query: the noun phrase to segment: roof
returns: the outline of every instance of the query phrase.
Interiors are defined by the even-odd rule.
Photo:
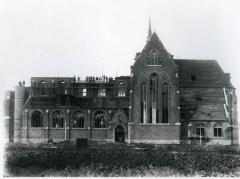
[[[70,82],[74,80],[74,77],[31,77],[31,81],[35,80],[33,81],[37,83],[43,81],[45,81],[47,83],[52,83],[52,81],[56,82],[59,81]]]
[[[216,60],[202,60],[182,59],[174,59],[175,64],[178,65],[178,69],[179,83],[180,86],[220,86],[233,87],[230,81],[230,76],[228,73],[224,73],[223,71]],[[191,81],[191,75],[195,75],[196,79],[195,81]]]
[[[143,48],[146,49],[149,45],[154,44],[156,46],[158,46],[163,49],[167,52],[167,51],[163,44],[159,38],[156,32],[155,31],[151,34],[150,38],[147,43],[145,47]]]
[[[227,120],[227,119],[224,108],[223,104],[212,104],[208,103],[210,104],[204,104],[200,106],[199,107],[194,114],[191,120],[204,121],[209,121],[207,120],[216,121]]]

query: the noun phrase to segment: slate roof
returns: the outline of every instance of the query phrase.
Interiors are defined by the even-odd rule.
[[[196,121],[194,120],[201,121],[205,121],[212,120],[216,121],[217,120],[221,121],[224,120],[228,120],[226,116],[223,104],[212,104],[208,103],[210,104],[204,104],[200,105],[198,109],[196,111],[191,119],[191,120]]]
[[[178,69],[179,83],[180,86],[219,86],[224,87],[222,86],[229,87],[233,87],[230,81],[230,74],[228,73],[224,73],[220,66],[219,65],[216,60],[200,60],[180,59],[174,59],[175,64],[178,65]],[[192,81],[191,78],[191,74],[196,75],[196,81]]]

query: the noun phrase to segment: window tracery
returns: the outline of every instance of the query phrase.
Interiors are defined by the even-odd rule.
[[[147,123],[147,97],[146,88],[146,84],[144,83],[142,84],[141,85],[141,105],[140,103],[141,107],[141,123]]]
[[[150,77],[150,118],[149,123],[154,123],[154,124],[159,122],[158,117],[159,117],[158,113],[159,115],[158,97],[158,80],[159,82],[157,74],[152,74]]]
[[[94,128],[105,128],[106,126],[106,118],[107,120],[106,115],[103,111],[97,111],[96,113],[95,111],[94,118]]]
[[[83,112],[79,111],[77,112],[75,112],[73,116],[73,128],[84,128],[84,123],[85,117]]]
[[[161,65],[161,59],[159,55],[159,52],[155,49],[154,49],[150,51],[149,60],[148,61],[148,65]]]
[[[52,122],[53,128],[63,128],[64,126],[64,115],[61,111],[57,111],[53,113],[52,117],[52,121],[53,123]]]

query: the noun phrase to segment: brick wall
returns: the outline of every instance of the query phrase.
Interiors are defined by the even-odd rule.
[[[146,142],[149,143],[179,143],[180,141],[180,127],[179,125],[163,124],[156,125],[150,124],[137,124],[139,125],[133,124],[129,124],[130,130],[130,138],[131,142],[138,142],[142,143]]]

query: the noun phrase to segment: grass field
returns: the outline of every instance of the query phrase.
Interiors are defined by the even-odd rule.
[[[240,148],[236,146],[211,146],[177,145],[164,145],[130,144],[102,143],[90,142],[88,148],[82,149],[77,149],[74,142],[63,142],[56,144],[46,145],[42,144],[38,145],[14,144],[7,144],[5,152],[5,176],[197,176],[240,176]]]

